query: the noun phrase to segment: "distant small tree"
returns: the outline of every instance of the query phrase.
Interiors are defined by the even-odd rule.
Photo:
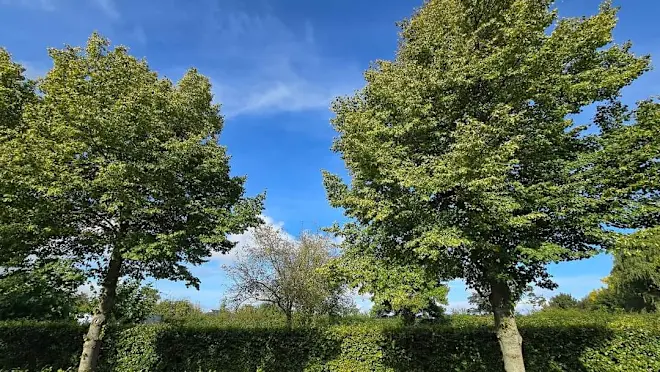
[[[325,268],[334,258],[334,246],[328,238],[319,234],[303,233],[298,240],[286,236],[281,230],[269,225],[263,225],[253,230],[253,239],[238,255],[235,264],[225,267],[234,284],[230,291],[232,303],[239,304],[249,301],[271,303],[281,310],[287,320],[287,325],[291,327],[294,313],[298,312],[308,317],[314,315],[338,313],[352,302],[345,295],[343,286],[331,279]]]
[[[616,293],[611,287],[607,286],[607,287],[597,289],[592,291],[580,301],[580,306],[586,310],[595,311],[619,312],[624,310],[624,301],[621,296]],[[602,280],[606,285],[609,280],[609,277]]]
[[[660,245],[655,244],[658,228],[654,229],[645,229],[628,236],[620,241],[618,246],[614,253],[614,264],[610,275],[603,280],[606,287],[593,291],[581,302],[586,309],[595,310],[638,312],[658,312],[660,308]]]
[[[161,316],[163,321],[167,323],[183,323],[187,321],[198,319],[203,315],[202,309],[197,305],[187,300],[161,300],[154,306],[153,315],[157,315]]]
[[[483,296],[476,292],[472,292],[468,298],[468,303],[472,306],[468,311],[469,313],[477,315],[484,315],[491,314],[492,310],[488,296]]]
[[[546,307],[548,308],[563,309],[574,309],[580,307],[580,301],[575,298],[571,295],[566,293],[561,293],[557,295],[552,297],[549,301]]]

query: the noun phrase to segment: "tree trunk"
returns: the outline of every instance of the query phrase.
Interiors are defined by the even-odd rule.
[[[414,313],[409,309],[402,309],[401,312],[401,316],[403,320],[404,325],[408,326],[413,325],[414,325],[416,317],[416,314]]]
[[[518,330],[515,319],[514,304],[511,298],[510,290],[505,284],[492,285],[490,297],[491,305],[493,311],[497,337],[503,358],[504,366],[506,372],[525,372],[525,368],[522,350],[522,338]]]
[[[87,334],[84,339],[83,349],[78,370],[80,372],[94,372],[97,368],[101,344],[101,337],[103,328],[110,314],[115,301],[117,284],[120,274],[122,262],[121,255],[118,248],[114,248],[105,277],[103,281],[99,304],[92,318]]]
[[[286,318],[286,326],[287,330],[291,330],[292,329],[293,321],[292,317],[293,319],[292,311],[287,311],[285,312]]]

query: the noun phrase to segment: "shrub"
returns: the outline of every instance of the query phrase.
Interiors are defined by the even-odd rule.
[[[23,369],[31,371],[40,371],[44,368],[50,367],[54,370],[65,369],[74,365],[82,350],[82,339],[85,329],[75,323],[43,323],[22,321],[20,322],[0,322],[0,370],[16,370]]]
[[[171,324],[145,325],[111,332],[104,353],[104,369],[110,371],[218,371],[245,372],[261,371],[357,372],[442,371],[498,372],[503,370],[499,348],[488,317],[451,316],[445,324],[404,327],[392,322],[370,322],[287,330],[275,327],[259,328],[252,325],[242,327],[204,324],[175,325]],[[660,371],[660,318],[656,315],[618,315],[572,311],[546,311],[520,318],[519,323],[524,339],[524,350],[528,371],[606,372]],[[72,365],[65,363],[78,356],[79,346],[75,343],[56,345],[61,354],[48,352],[30,364],[20,363],[15,356],[6,354],[9,349],[32,349],[29,354],[38,356],[41,343],[32,343],[30,338],[12,330],[9,341],[0,343],[0,369],[22,367],[37,371],[51,359],[54,368],[65,368]],[[81,337],[80,330],[72,326],[60,327],[33,324],[26,334],[41,335],[52,341],[65,334],[65,339]],[[0,332],[14,326],[0,323]]]

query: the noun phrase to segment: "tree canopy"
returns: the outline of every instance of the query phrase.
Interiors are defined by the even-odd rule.
[[[2,146],[3,162],[11,172],[2,193],[19,215],[35,215],[33,204],[21,201],[28,194],[34,203],[49,206],[47,219],[30,218],[31,227],[54,232],[38,245],[32,244],[31,254],[41,257],[67,257],[101,280],[101,298],[86,340],[80,371],[94,370],[99,348],[102,326],[112,309],[118,280],[123,277],[181,280],[196,288],[200,282],[190,271],[189,266],[203,264],[214,252],[227,253],[234,245],[226,235],[240,233],[259,222],[263,196],[249,198],[244,195],[245,177],[230,176],[229,158],[224,147],[217,142],[224,123],[217,104],[213,103],[209,80],[191,68],[176,85],[151,71],[145,60],[134,59],[122,45],[111,50],[109,41],[94,33],[84,48],[70,47],[49,50],[54,66],[37,84],[38,96],[24,105],[19,130],[14,130]]]
[[[596,16],[559,19],[549,0],[514,0],[496,1],[430,0],[401,25],[401,38],[395,61],[379,61],[365,73],[367,85],[354,96],[340,98],[335,102],[333,124],[339,135],[332,148],[341,155],[352,176],[348,186],[337,176],[325,173],[325,183],[331,205],[343,208],[352,221],[337,231],[345,237],[345,251],[355,250],[389,265],[421,268],[427,275],[444,279],[463,278],[471,288],[490,298],[507,371],[524,371],[519,336],[513,320],[513,306],[529,285],[554,288],[545,264],[589,257],[613,243],[616,233],[603,226],[611,207],[597,192],[604,170],[594,171],[594,153],[601,150],[579,124],[568,117],[590,104],[617,98],[621,90],[648,69],[649,57],[636,57],[630,50],[631,44],[613,44],[612,31],[615,27],[617,10],[606,0]]]
[[[297,239],[289,236],[276,227],[265,224],[252,230],[252,238],[239,253],[234,263],[225,267],[234,283],[230,290],[232,302],[239,305],[249,302],[268,303],[274,305],[286,316],[287,323],[290,327],[295,313],[300,313],[305,319],[316,315],[340,315],[353,306],[352,302],[345,292],[345,288],[338,282],[334,281],[328,271],[328,267],[335,258],[334,245],[326,236],[305,232]]]

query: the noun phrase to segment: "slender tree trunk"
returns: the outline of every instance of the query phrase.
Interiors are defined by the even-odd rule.
[[[287,330],[291,330],[292,329],[293,321],[292,311],[290,310],[289,310],[285,312],[286,318],[286,326]]]
[[[121,255],[118,248],[114,248],[102,286],[101,294],[98,308],[96,309],[91,321],[87,334],[84,339],[83,349],[78,370],[80,372],[94,372],[97,368],[101,344],[101,337],[103,328],[109,316],[115,301],[117,284],[120,274],[122,262]]]
[[[525,368],[522,350],[522,338],[518,330],[515,318],[514,304],[511,298],[510,290],[505,284],[492,285],[490,297],[491,306],[493,311],[497,337],[500,347],[506,372],[525,372]]]

